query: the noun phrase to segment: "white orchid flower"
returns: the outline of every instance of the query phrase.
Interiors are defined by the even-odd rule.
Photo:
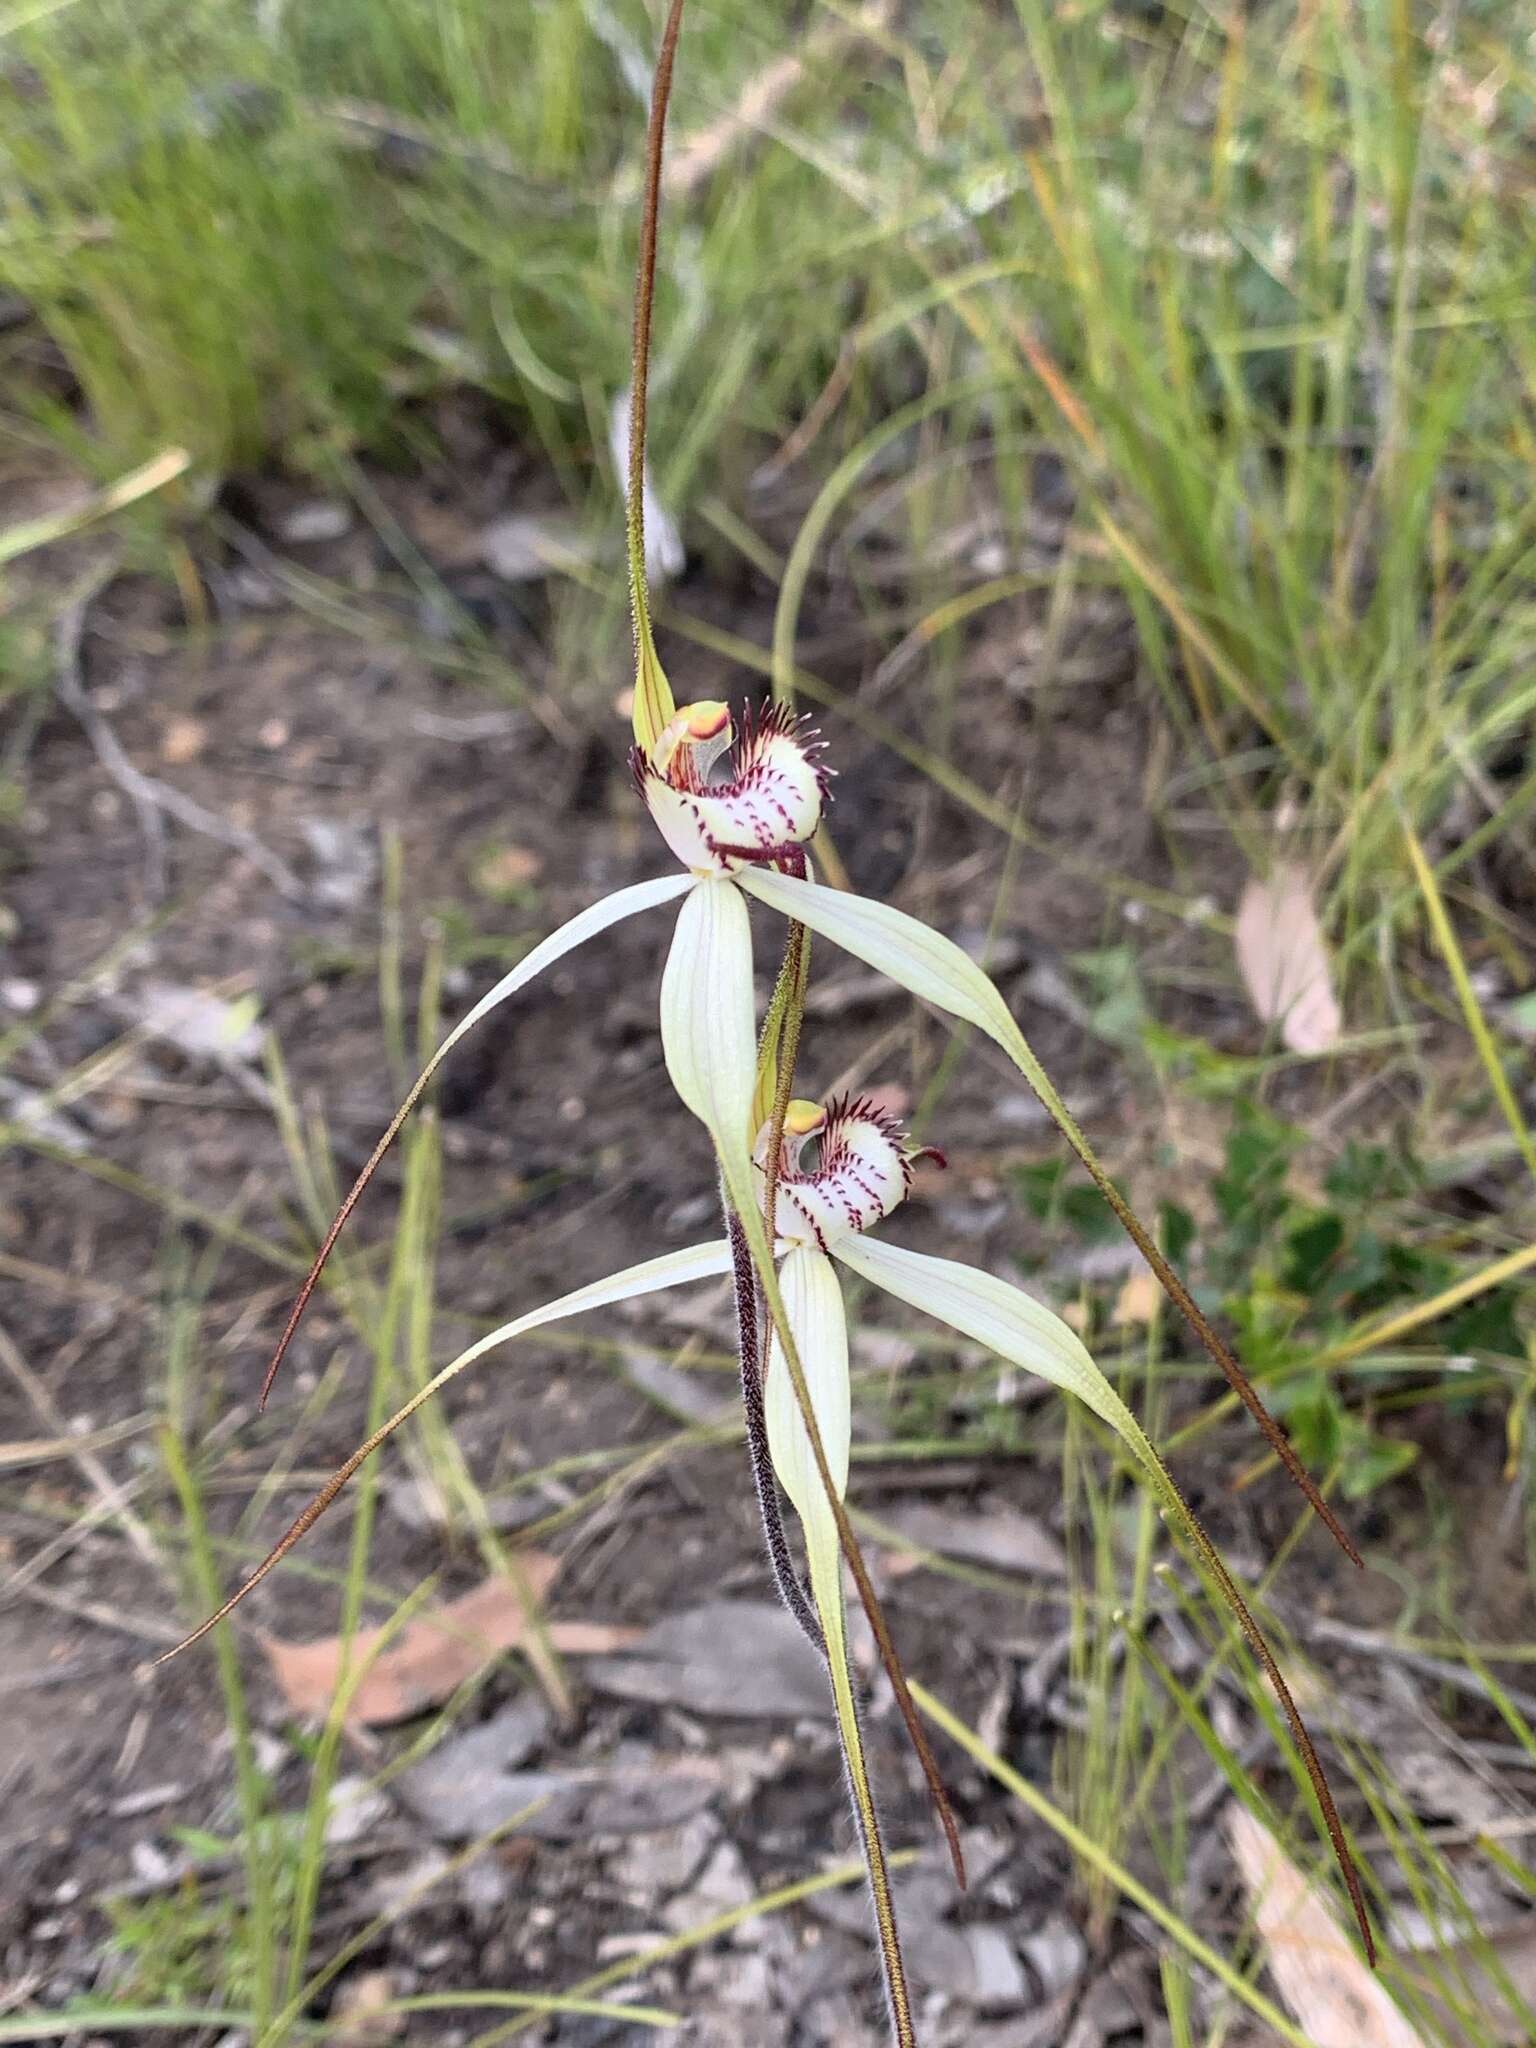
[[[1008,1358],[1076,1392],[1123,1437],[1186,1529],[1261,1657],[1297,1734],[1348,1879],[1356,1884],[1322,1774],[1278,1670],[1225,1567],[1181,1501],[1146,1437],[1066,1327],[1005,1282],[867,1239],[862,1232],[905,1192],[899,1147],[877,1122],[844,1109],[822,1132],[826,1161],[808,1178],[781,1160],[771,1247],[763,1214],[765,1162],[753,1163],[754,1126],[764,1105],[755,1016],[749,897],[840,946],[939,1009],[986,1032],[1027,1079],[1173,1299],[1183,1310],[1317,1510],[1352,1557],[1358,1554],[1247,1380],[1096,1158],[988,976],[956,943],[889,905],[822,886],[808,876],[806,848],[820,825],[828,777],[818,736],[800,719],[775,711],[747,722],[738,742],[727,707],[713,700],[677,710],[645,628],[635,699],[634,780],[684,872],[620,889],[561,926],[496,983],[449,1033],[408,1094],[340,1208],[295,1303],[262,1387],[265,1397],[333,1246],[383,1155],[440,1065],[476,1024],[589,938],[628,917],[683,897],[661,982],[659,1018],[665,1063],[677,1093],[711,1134],[731,1220],[749,1256],[773,1332],[766,1385],[780,1452],[786,1445],[786,1401],[792,1399],[821,1490],[821,1507],[808,1519],[804,1486],[791,1493],[812,1543],[833,1526],[873,1625],[960,1870],[954,1824],[845,1513],[833,1443],[821,1441],[820,1418],[830,1366],[818,1361],[831,1294],[818,1261],[831,1257]],[[782,1569],[782,1542],[754,1443],[754,1468],[771,1557],[786,1597],[805,1620]],[[537,1321],[593,1304],[584,1291],[535,1314]],[[820,1633],[831,1655],[826,1563],[821,1564]],[[803,1311],[818,1342],[802,1360],[794,1317]],[[843,1734],[857,1793],[856,1726],[845,1720]],[[780,1285],[778,1253],[802,1254],[784,1269],[795,1299]],[[672,1283],[637,1277],[659,1271],[655,1261],[631,1270],[638,1286]],[[484,1343],[440,1376],[434,1387],[490,1346]],[[743,1262],[731,1253],[741,1299]],[[878,1854],[869,1803],[865,1831]]]
[[[806,930],[823,935],[934,1007],[988,1034],[1025,1077],[1159,1279],[1348,1554],[1359,1556],[1237,1364],[1102,1168],[989,978],[955,943],[888,905],[822,887],[809,876],[808,850],[821,824],[828,783],[818,735],[782,705],[745,720],[739,737],[722,702],[677,706],[654,646],[645,584],[645,412],[663,129],[683,0],[672,0],[658,58],[649,129],[637,292],[626,527],[636,659],[632,766],[637,787],[682,871],[615,891],[543,939],[452,1028],[410,1091],[342,1205],[297,1298],[262,1387],[266,1394],[337,1239],[385,1152],[439,1067],[472,1028],[586,940],[631,916],[683,898],[662,978],[659,1018],[666,1066],[678,1094],[710,1132],[726,1199],[727,1239],[656,1257],[524,1314],[462,1352],[352,1454],[228,1603],[178,1648],[200,1639],[266,1577],[387,1437],[447,1383],[498,1346],[554,1320],[674,1285],[730,1273],[736,1282],[748,1439],[774,1570],[790,1607],[825,1652],[876,1912],[895,2039],[905,2048],[915,2041],[878,1823],[868,1780],[847,1658],[840,1561],[849,1564],[961,1872],[958,1836],[844,1507],[851,1431],[847,1331],[837,1264],[1081,1399],[1121,1438],[1243,1626],[1281,1701],[1307,1768],[1368,1947],[1362,1894],[1326,1781],[1286,1685],[1245,1602],[1144,1432],[1070,1327],[1014,1285],[964,1265],[908,1251],[866,1234],[906,1196],[911,1156],[902,1131],[864,1102],[787,1103],[803,1006]],[[786,918],[791,939],[761,1045],[755,1027],[749,897]],[[803,1524],[810,1599],[787,1552],[769,1465]],[[821,1141],[817,1164],[802,1171],[801,1149],[811,1134]]]

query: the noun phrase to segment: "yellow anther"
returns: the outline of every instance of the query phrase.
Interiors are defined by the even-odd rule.
[[[784,1129],[787,1136],[800,1137],[808,1136],[821,1128],[825,1121],[825,1111],[822,1105],[813,1101],[797,1098],[790,1101],[787,1106],[784,1123]]]
[[[703,700],[684,707],[675,714],[661,732],[649,753],[650,763],[659,774],[666,775],[679,746],[683,745],[707,747],[711,761],[730,741],[731,725],[729,706],[717,700]]]
[[[684,727],[685,737],[694,742],[715,738],[730,725],[730,710],[727,703],[717,700],[701,700],[682,708],[678,716]]]

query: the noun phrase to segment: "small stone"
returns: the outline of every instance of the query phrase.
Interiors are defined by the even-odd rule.
[[[406,2027],[406,2015],[388,2010],[394,1998],[393,1978],[389,1970],[366,1970],[344,1981],[333,2003],[328,2030],[334,2040],[351,2048],[375,2048],[398,2037]]]
[[[744,1905],[754,1896],[754,1887],[740,1852],[732,1841],[721,1839],[692,1883],[663,1909],[662,1918],[672,1931],[680,1932]]]
[[[1083,1935],[1073,1922],[1061,1914],[1053,1914],[1037,1929],[1021,1941],[1020,1946],[1024,1957],[1038,1977],[1044,1998],[1049,2001],[1074,1984],[1082,1974],[1086,1964],[1087,1948]]]
[[[708,1813],[700,1813],[678,1826],[629,1839],[613,1862],[614,1877],[639,1902],[650,1902],[678,1891],[699,1869],[719,1838],[719,1825]]]
[[[367,894],[376,876],[378,861],[371,826],[365,821],[313,817],[300,820],[300,828],[312,852],[317,870],[313,891],[320,902],[331,909],[348,910],[357,907]]]
[[[129,1859],[135,1878],[145,1885],[158,1886],[165,1884],[175,1871],[172,1859],[152,1841],[144,1840],[132,1844]]]
[[[358,1775],[342,1777],[332,1786],[327,1806],[325,1840],[328,1846],[346,1846],[365,1838],[388,1813],[388,1800],[369,1781]]]
[[[209,737],[209,729],[203,721],[187,716],[175,716],[168,722],[161,737],[160,752],[162,760],[171,765],[184,765],[195,760],[205,751]]]
[[[490,1921],[503,1909],[511,1893],[513,1880],[512,1872],[505,1863],[493,1854],[485,1854],[474,1859],[462,1872],[459,1879],[459,1892],[462,1903],[472,1918],[478,1921]]]
[[[972,1981],[965,1994],[969,2002],[982,2010],[996,2011],[1017,2008],[1030,2002],[1032,1993],[1013,1945],[1001,1928],[977,1924],[962,1930],[971,1952]]]
[[[288,1743],[266,1730],[257,1729],[252,1735],[252,1747],[257,1768],[267,1777],[272,1778],[288,1761],[290,1753]]]
[[[281,540],[292,545],[317,544],[342,538],[354,524],[352,509],[343,501],[320,498],[298,504],[277,523],[276,532]]]

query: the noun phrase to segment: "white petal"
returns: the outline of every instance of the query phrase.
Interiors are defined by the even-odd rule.
[[[838,1526],[819,1474],[782,1352],[771,1342],[765,1384],[766,1421],[774,1469],[802,1520],[812,1595],[822,1626],[840,1740],[854,1797],[886,1963],[888,1995],[904,2014],[908,2002],[890,1901],[888,1876],[860,1730],[847,1648]],[[828,1466],[840,1497],[846,1488],[850,1441],[848,1339],[839,1281],[824,1252],[799,1246],[784,1259],[780,1277],[785,1314],[801,1363]],[[910,2024],[898,2038],[911,2039]]]
[[[681,1284],[728,1274],[733,1270],[730,1246],[723,1239],[667,1253],[635,1265],[569,1293],[526,1313],[480,1338],[439,1374],[431,1385],[437,1386],[491,1349],[548,1323]]]
[[[693,883],[690,875],[670,875],[622,888],[582,911],[536,946],[482,997],[450,1032],[433,1057],[427,1072],[431,1072],[457,1043],[478,1021],[566,954],[614,924],[682,894]]]
[[[1000,1356],[1077,1396],[1119,1434],[1163,1491],[1166,1470],[1142,1428],[1068,1324],[1012,1284],[964,1264],[911,1251],[878,1239],[856,1236],[838,1241],[835,1255],[853,1271],[903,1301],[931,1315]]]
[[[747,905],[732,881],[722,877],[698,880],[680,913],[660,986],[660,1026],[667,1069],[680,1098],[709,1129],[732,1187],[750,1202],[749,1126],[756,1071],[751,938]]]
[[[1008,1053],[1084,1157],[1087,1145],[988,975],[951,940],[890,905],[760,867],[746,867],[736,877],[743,888],[789,918],[800,921],[926,1001],[983,1031]]]
[[[315,1286],[337,1240],[380,1163],[438,1069],[473,1026],[560,958],[613,924],[676,897],[693,885],[690,876],[670,875],[619,890],[579,913],[538,945],[492,987],[450,1031],[416,1079],[345,1198],[330,1227],[300,1292],[270,1366],[261,1395],[262,1405]]]
[[[710,839],[700,800],[686,792],[675,789],[660,775],[647,775],[643,785],[644,801],[668,848],[683,865],[695,874],[728,872],[739,863],[716,853]]]
[[[779,1274],[787,1319],[802,1364],[827,1462],[840,1498],[847,1487],[851,1430],[847,1326],[839,1281],[825,1254],[811,1247],[797,1247],[786,1256]],[[788,1370],[775,1339],[770,1341],[764,1392],[768,1439],[774,1470],[807,1529],[823,1523],[831,1528],[834,1553],[838,1538]]]
[[[527,1332],[557,1320],[673,1286],[728,1274],[734,1269],[729,1243],[720,1240],[668,1253],[640,1263],[549,1302],[488,1333],[451,1361],[350,1455],[303,1510],[268,1555],[223,1607],[176,1647],[178,1652],[201,1638],[224,1618],[269,1574],[324,1510],[332,1503],[355,1472],[388,1437],[449,1382],[490,1351]]]
[[[925,1000],[980,1029],[1005,1051],[1039,1098],[1168,1295],[1174,1301],[1264,1433],[1289,1474],[1348,1555],[1359,1565],[1361,1558],[1351,1538],[1307,1474],[1295,1452],[1184,1283],[1115,1186],[985,973],[956,944],[893,907],[758,867],[744,868],[736,878],[745,891],[830,939]]]

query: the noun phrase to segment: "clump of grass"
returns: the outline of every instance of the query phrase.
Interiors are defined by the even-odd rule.
[[[1023,0],[1030,106],[1013,190],[976,221],[977,246],[1021,270],[957,307],[992,359],[1019,362],[1015,404],[1050,425],[1079,479],[1082,551],[1114,565],[1136,617],[1142,654],[1188,747],[1221,760],[1228,820],[1260,866],[1271,852],[1263,814],[1287,801],[1302,845],[1332,887],[1346,944],[1361,959],[1415,906],[1398,825],[1404,813],[1432,832],[1460,797],[1484,846],[1529,804],[1524,760],[1536,615],[1528,563],[1536,533],[1524,480],[1532,401],[1528,328],[1531,215],[1505,156],[1530,68],[1494,29],[1466,15],[1437,42],[1419,39],[1404,9],[1366,15],[1312,6],[1228,17],[1102,11],[1074,18]],[[1001,146],[1004,132],[971,95],[961,118]]]
[[[649,30],[641,16],[603,7],[542,8],[515,22],[487,0],[443,12],[411,1],[242,14],[202,0],[191,6],[48,10],[10,38],[19,105],[0,168],[0,275],[26,301],[78,391],[80,407],[36,388],[30,407],[78,455],[101,467],[142,460],[169,443],[192,449],[207,475],[271,460],[322,472],[337,448],[402,449],[419,431],[399,409],[414,395],[466,378],[505,403],[513,426],[534,434],[577,496],[606,437],[606,409],[625,381],[629,255],[619,228],[635,193],[632,161],[621,145],[647,89]],[[775,436],[809,404],[835,357],[849,307],[861,292],[835,265],[861,220],[857,204],[792,148],[763,149],[754,125],[812,104],[837,121],[845,89],[824,68],[808,81],[761,79],[782,53],[747,9],[727,7],[700,28],[696,74],[684,101],[696,144],[677,158],[694,216],[660,282],[673,343],[657,362],[656,408],[677,418],[665,480],[674,488],[734,457],[747,435]],[[30,332],[11,344],[22,363],[36,347]]]

